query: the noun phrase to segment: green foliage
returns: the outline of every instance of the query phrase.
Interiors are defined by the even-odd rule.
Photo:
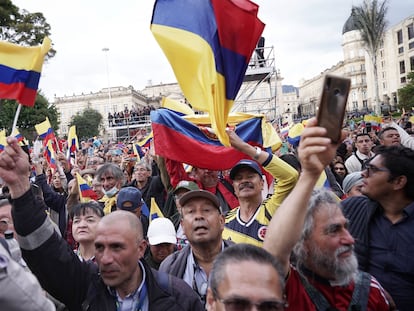
[[[366,46],[368,53],[372,54],[376,54],[381,44],[388,23],[386,19],[386,15],[388,10],[387,4],[387,0],[382,1],[374,0],[364,0],[361,6],[353,6],[353,12],[356,24],[356,26],[360,29],[362,38]]]
[[[99,135],[99,130],[101,123],[103,119],[102,115],[96,110],[91,108],[86,108],[80,113],[78,113],[71,118],[70,126],[76,125],[76,129],[77,135],[79,139],[87,139]]]
[[[407,111],[411,111],[411,110],[414,106],[414,72],[410,72],[407,76],[408,81],[406,85],[402,88],[398,90],[398,95],[399,103],[398,107],[401,109],[403,108]]]
[[[29,46],[33,46],[41,44],[45,36],[50,36],[51,27],[47,22],[43,14],[39,12],[31,13],[25,10],[21,10],[9,0],[0,0],[0,40],[2,40],[21,45]],[[47,55],[47,58],[52,58],[57,52],[52,48]]]
[[[48,117],[55,131],[58,127],[58,113],[56,108],[54,105],[50,105],[45,97],[38,91],[34,107],[30,107],[22,106],[22,108],[18,119],[17,126],[21,134],[30,141],[34,140],[37,135],[34,126],[44,121]],[[0,128],[6,129],[7,134],[10,135],[14,118],[17,108],[18,103],[14,100],[1,100],[0,109]]]

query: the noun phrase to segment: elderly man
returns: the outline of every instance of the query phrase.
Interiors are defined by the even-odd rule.
[[[280,265],[273,256],[261,248],[251,245],[241,243],[228,248],[218,255],[214,262],[210,277],[210,285],[207,295],[207,310],[213,311],[226,310],[252,310],[253,305],[259,310],[283,311],[286,305],[284,301],[284,277],[282,273],[282,269]]]
[[[228,131],[231,144],[233,147],[259,162],[275,179],[274,193],[269,199],[263,200],[262,195],[264,184],[260,167],[256,162],[248,159],[242,160],[233,167],[230,172],[230,177],[233,181],[233,185],[240,204],[239,207],[229,212],[226,217],[226,222],[223,234],[223,239],[230,239],[237,243],[248,243],[258,246],[262,245],[265,235],[267,226],[273,214],[278,207],[294,186],[297,180],[298,172],[292,167],[284,161],[270,153],[264,152],[260,148],[252,146],[243,141],[232,131]]]
[[[105,196],[101,199],[105,202],[104,205],[104,213],[108,214],[116,209],[116,197],[119,191],[124,184],[125,180],[125,177],[122,171],[118,165],[111,163],[107,163],[100,167],[96,173],[97,180],[101,182]]]
[[[202,302],[205,303],[209,275],[215,258],[222,250],[232,244],[232,242],[222,240],[222,233],[224,226],[224,217],[221,211],[218,198],[209,191],[201,190],[194,190],[186,193],[180,198],[181,212],[181,225],[187,237],[189,244],[180,251],[174,253],[168,257],[162,262],[159,270],[167,272],[182,279],[193,288],[194,291],[199,295]]]
[[[189,287],[181,280],[158,273],[151,269],[141,260],[147,247],[138,218],[130,212],[117,211],[103,218],[97,226],[95,245],[96,250],[95,254],[97,265],[81,262],[77,256],[58,235],[44,212],[45,208],[44,202],[34,196],[31,190],[29,181],[25,174],[29,168],[28,157],[19,146],[16,138],[8,138],[8,145],[0,155],[0,176],[9,185],[13,207],[12,214],[24,258],[45,289],[62,302],[71,310],[174,310],[202,310],[199,300]]]
[[[342,202],[344,213],[350,222],[349,230],[356,238],[356,250],[360,269],[368,272],[375,276],[392,296],[399,310],[411,310],[414,303],[414,264],[412,260],[414,253],[414,153],[411,149],[400,146],[380,147],[376,151],[376,156],[367,163],[362,173],[363,179],[363,185],[361,191],[365,196],[350,198]]]
[[[312,194],[315,185],[322,171],[332,160],[335,154],[337,145],[331,143],[330,139],[326,137],[326,128],[316,127],[316,119],[310,119],[302,135],[298,151],[302,169],[298,182],[295,187],[276,212],[268,228],[264,244],[264,248],[272,254],[281,262],[286,280],[286,295],[290,310],[389,310],[389,306],[385,298],[384,292],[379,284],[373,277],[366,273],[358,272],[358,264],[353,251],[354,239],[347,230],[348,222],[342,213],[335,196],[326,190],[319,190]],[[294,250],[296,261],[296,268],[289,265],[292,250]]]

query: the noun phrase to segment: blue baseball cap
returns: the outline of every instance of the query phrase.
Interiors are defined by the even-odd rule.
[[[133,211],[138,208],[142,206],[142,196],[141,192],[137,188],[129,186],[130,187],[125,187],[120,190],[117,196],[117,199],[116,204],[118,209],[129,211]]]
[[[251,169],[261,176],[262,176],[262,172],[257,162],[250,160],[246,159],[242,159],[244,160],[240,160],[231,170],[230,173],[230,177],[233,181],[236,174],[240,169],[245,168],[249,168]]]

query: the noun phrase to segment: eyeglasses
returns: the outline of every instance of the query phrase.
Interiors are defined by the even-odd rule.
[[[264,301],[256,303],[244,298],[230,298],[226,299],[216,299],[225,305],[225,311],[250,311],[254,305],[259,311],[282,311],[289,306],[287,303],[283,301],[274,300]]]
[[[365,163],[363,170],[366,170],[368,176],[372,176],[374,174],[378,172],[391,172],[386,168],[380,168],[368,163],[366,165]]]

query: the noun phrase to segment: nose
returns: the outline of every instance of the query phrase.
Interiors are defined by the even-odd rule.
[[[113,258],[111,251],[107,249],[105,249],[102,253],[102,255],[100,259],[100,263],[104,265],[112,264]]]
[[[354,245],[355,241],[355,240],[348,230],[346,229],[345,228],[341,239],[342,244],[347,245]]]

